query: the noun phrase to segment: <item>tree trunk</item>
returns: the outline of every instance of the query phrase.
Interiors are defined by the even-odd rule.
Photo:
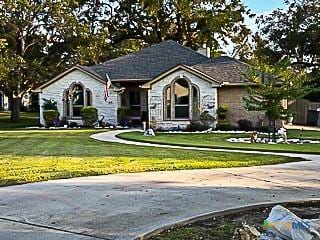
[[[273,142],[276,142],[276,121],[277,120],[273,119]]]
[[[20,118],[20,113],[21,103],[21,99],[17,97],[15,98],[13,98],[12,101],[11,117],[11,121],[14,122],[19,122]]]

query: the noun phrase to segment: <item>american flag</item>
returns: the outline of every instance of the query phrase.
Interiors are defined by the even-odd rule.
[[[107,79],[105,84],[104,91],[104,100],[107,101],[109,97],[109,90],[111,86],[111,81],[109,76],[106,72],[106,79]]]

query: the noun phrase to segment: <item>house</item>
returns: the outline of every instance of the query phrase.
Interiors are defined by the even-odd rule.
[[[139,123],[142,114],[147,114],[150,123],[153,127],[166,129],[178,127],[183,128],[190,124],[190,120],[198,119],[200,114],[205,111],[216,118],[218,105],[225,104],[229,105],[228,119],[233,125],[240,119],[250,119],[256,123],[262,117],[261,113],[247,112],[243,106],[242,98],[246,93],[245,85],[252,84],[241,77],[241,73],[248,68],[246,64],[228,57],[210,58],[170,40],[153,45],[138,52],[107,61],[101,64],[92,66],[75,66],[62,73],[38,88],[40,107],[46,99],[53,99],[57,101],[57,105],[60,116],[65,117],[70,121],[75,121],[81,123],[80,111],[82,107],[91,105],[97,108],[100,115],[106,122],[117,125],[117,108],[126,107],[132,109],[131,120]],[[110,77],[112,84],[108,91],[110,96],[104,101],[104,90],[106,83],[106,74]],[[40,124],[45,124],[42,107],[40,110]]]

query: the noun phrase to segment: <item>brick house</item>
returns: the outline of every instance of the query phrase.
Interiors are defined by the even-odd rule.
[[[247,112],[243,106],[242,98],[246,93],[245,85],[252,84],[240,76],[248,68],[246,64],[228,57],[210,58],[170,40],[152,46],[135,53],[107,61],[101,64],[88,67],[84,66],[74,66],[38,88],[40,107],[43,103],[43,99],[56,99],[60,115],[72,121],[81,121],[80,110],[83,106],[93,105],[98,109],[99,115],[104,117],[104,121],[116,125],[118,121],[117,116],[117,109],[121,107],[129,107],[132,113],[130,118],[138,124],[142,114],[146,114],[155,127],[167,129],[177,127],[185,128],[191,120],[197,119],[204,110],[215,118],[218,105],[225,104],[229,106],[227,117],[231,124],[236,124],[239,119],[247,119],[256,122],[263,118],[261,113]],[[109,98],[104,101],[104,91],[106,80],[106,74],[110,77],[112,84],[109,90]],[[44,124],[42,107],[40,110],[40,122]]]

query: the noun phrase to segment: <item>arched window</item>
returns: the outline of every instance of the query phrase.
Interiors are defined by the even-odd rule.
[[[164,89],[164,120],[194,119],[198,119],[199,115],[199,89],[195,86],[190,84],[188,80],[181,78],[179,78]]]

